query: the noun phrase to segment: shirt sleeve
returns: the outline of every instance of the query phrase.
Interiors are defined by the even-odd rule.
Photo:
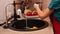
[[[51,9],[59,9],[60,7],[60,0],[52,0],[48,8]]]

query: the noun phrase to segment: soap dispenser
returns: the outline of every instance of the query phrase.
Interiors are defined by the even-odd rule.
[[[17,10],[17,14],[20,18],[24,17],[22,15],[21,9],[19,9]]]

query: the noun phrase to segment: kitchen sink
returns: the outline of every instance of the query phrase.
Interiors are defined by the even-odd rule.
[[[10,29],[18,31],[34,31],[43,29],[47,27],[48,27],[49,23],[48,25],[48,22],[42,20],[36,19],[27,19],[27,22],[26,19],[22,19],[24,20],[20,20],[12,21],[9,26]]]

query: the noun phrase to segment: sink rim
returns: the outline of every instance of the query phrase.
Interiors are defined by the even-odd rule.
[[[41,30],[47,27],[48,27],[49,23],[48,25],[48,22],[44,21],[46,22],[45,25],[35,30],[31,30],[21,29],[17,29],[13,27],[10,26],[13,26],[11,25],[15,23],[13,23],[11,24],[10,22],[9,29],[16,31],[34,31]],[[42,19],[42,21],[43,21],[43,20]]]

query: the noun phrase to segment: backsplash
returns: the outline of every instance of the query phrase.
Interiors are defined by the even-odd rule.
[[[5,13],[5,6],[10,3],[12,3],[13,0],[0,0],[0,23],[2,23],[6,20]]]

